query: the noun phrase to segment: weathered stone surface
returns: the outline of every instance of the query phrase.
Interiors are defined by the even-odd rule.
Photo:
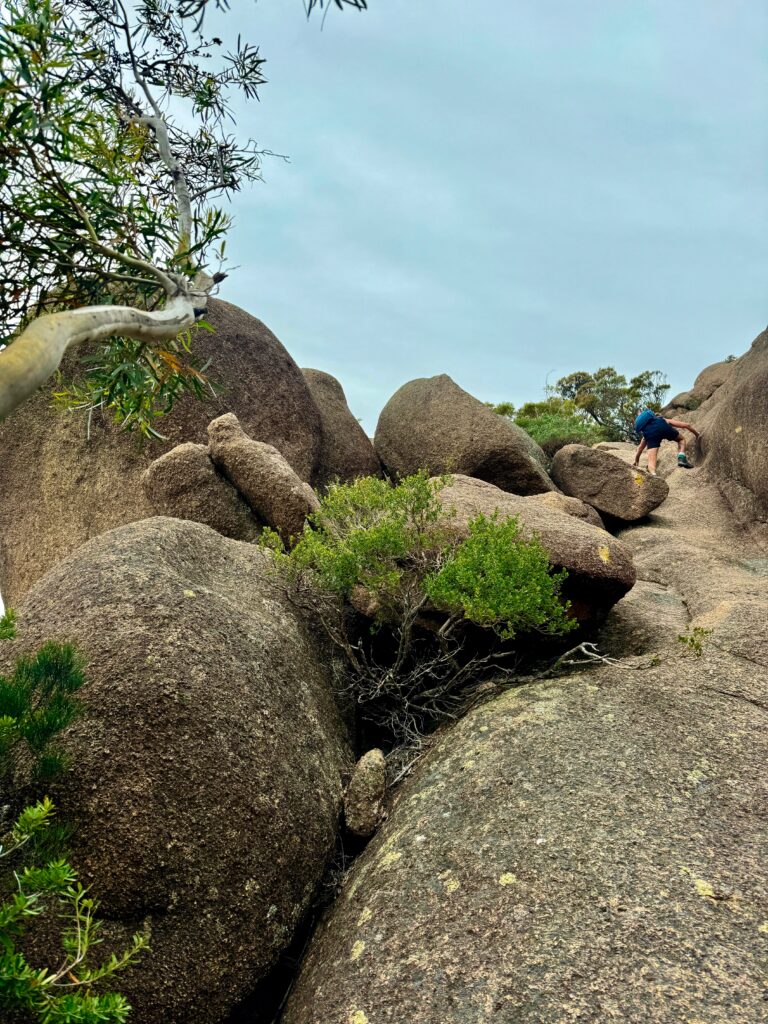
[[[315,369],[302,369],[302,373],[319,412],[321,424],[321,445],[313,480],[316,486],[323,486],[334,480],[349,481],[361,476],[381,475],[381,467],[371,441],[350,411],[341,384],[331,375]]]
[[[150,928],[152,952],[118,980],[141,1024],[222,1024],[230,1008],[262,978],[288,943],[332,852],[349,753],[333,694],[328,661],[268,572],[265,555],[252,545],[228,540],[198,523],[156,517],[118,529],[86,544],[37,583],[19,607],[19,640],[1,647],[3,661],[48,639],[73,639],[87,656],[87,683],[81,691],[87,714],[66,732],[65,743],[73,768],[51,794],[64,817],[74,822],[73,858],[86,883],[92,882],[107,922],[107,949],[124,942],[136,928]]]
[[[571,602],[573,615],[583,624],[601,618],[635,583],[635,571],[631,555],[626,546],[605,531],[535,498],[509,494],[485,482],[473,478],[456,475],[452,479],[452,483],[438,492],[441,503],[454,514],[453,525],[458,532],[464,533],[470,520],[481,513],[489,517],[497,510],[502,517],[517,516],[525,535],[537,534],[553,565],[568,570],[568,577],[563,588],[563,595]]]
[[[718,388],[722,386],[731,375],[735,366],[735,360],[729,361],[722,361],[712,364],[701,371],[694,382],[693,391],[694,395],[702,401],[704,401],[712,396]]]
[[[308,515],[319,507],[319,500],[310,486],[301,480],[276,448],[252,439],[246,435],[236,417],[230,413],[218,418],[210,423],[208,429],[211,457],[214,463],[238,490],[255,514],[266,523],[279,531],[286,540],[301,533]]]
[[[377,453],[388,473],[393,476],[405,476],[424,468],[436,475],[442,473],[457,473],[482,479],[513,493],[530,494],[555,490],[546,472],[546,456],[526,433],[464,391],[448,375],[412,380],[398,390],[382,411],[376,430],[374,442]]]
[[[528,496],[525,500],[532,503],[540,503],[550,508],[558,510],[575,517],[581,519],[594,526],[603,529],[604,525],[599,513],[592,507],[579,499],[553,491],[541,494]]]
[[[664,480],[633,468],[609,452],[580,445],[567,445],[555,454],[551,468],[552,478],[565,493],[578,498],[594,507],[600,512],[625,521],[634,521],[645,517],[663,502],[668,492],[668,486]]]
[[[211,300],[208,318],[216,333],[199,332],[194,341],[194,354],[211,362],[206,374],[221,387],[219,396],[206,403],[185,396],[158,425],[167,441],[141,443],[135,435],[122,433],[110,417],[95,413],[89,427],[87,415],[63,415],[50,407],[50,390],[43,390],[0,425],[0,589],[7,603],[16,604],[28,587],[57,561],[90,538],[115,527],[154,514],[141,486],[141,475],[153,460],[183,442],[206,442],[206,426],[213,417],[232,410],[250,436],[275,446],[303,479],[310,480],[320,451],[320,418],[300,370],[280,342],[262,322],[230,303]],[[77,353],[64,361],[65,376],[78,373]]]
[[[734,363],[727,379],[703,408],[695,423],[703,436],[699,448],[700,459],[710,476],[717,481],[744,525],[752,524],[761,537],[763,543],[768,544],[768,478],[766,454],[766,439],[768,435],[768,331],[764,331],[754,341],[749,351]]]
[[[258,534],[258,525],[236,490],[216,471],[205,446],[187,442],[179,446],[152,462],[142,476],[142,483],[146,495],[156,514],[203,523],[225,536],[239,540],[251,540]]]
[[[494,1020],[519,1024],[681,1024],[753,1024],[766,1018],[764,961],[768,910],[766,732],[768,701],[768,561],[754,548],[704,474],[695,470],[672,478],[669,499],[650,522],[626,528],[621,537],[632,547],[643,583],[613,609],[600,640],[620,663],[512,690],[480,707],[447,731],[396,797],[386,823],[353,867],[340,898],[315,935],[285,1013],[284,1024],[359,1023],[461,1024]],[[677,638],[691,627],[707,628],[699,657]]]
[[[371,749],[357,763],[344,798],[345,825],[348,831],[357,838],[367,838],[373,835],[382,819],[386,786],[386,764],[383,752],[379,749]]]

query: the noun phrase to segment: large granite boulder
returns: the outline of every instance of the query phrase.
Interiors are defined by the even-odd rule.
[[[155,514],[141,484],[141,476],[152,461],[184,442],[205,443],[207,423],[219,414],[235,412],[249,436],[276,447],[303,480],[310,480],[319,456],[321,440],[320,416],[300,370],[273,333],[259,320],[229,303],[211,300],[208,317],[216,333],[198,332],[193,351],[202,359],[211,361],[206,374],[221,388],[218,397],[205,403],[185,396],[157,426],[167,440],[142,443],[136,435],[124,433],[108,416],[65,415],[51,408],[50,390],[43,390],[0,425],[0,588],[6,603],[15,604],[30,585],[60,559],[90,538],[122,524]],[[77,353],[67,358],[62,371],[67,377],[80,372]]]
[[[546,455],[524,431],[464,391],[447,375],[410,381],[394,394],[381,413],[375,433],[374,445],[384,467],[392,477],[405,476],[424,468],[434,474],[456,473],[479,478],[513,493],[530,494],[555,490],[546,472]]]
[[[656,477],[629,465],[606,450],[573,444],[560,449],[554,457],[551,470],[553,480],[566,494],[580,499],[596,508],[599,512],[623,521],[635,521],[645,517],[662,503],[668,494],[668,484],[660,477]]]
[[[362,476],[380,476],[381,467],[372,443],[358,421],[350,412],[341,384],[331,375],[315,369],[302,369],[302,373],[320,414],[321,428],[321,448],[312,482],[317,486],[324,486],[337,479],[342,482],[350,481]]]
[[[742,523],[754,528],[768,545],[768,458],[766,442],[768,435],[768,329],[758,336],[747,353],[731,365],[732,369],[727,379],[700,412],[695,424],[702,434],[698,461],[718,484]]]
[[[602,529],[545,502],[538,496],[523,497],[505,492],[490,484],[473,478],[455,475],[449,485],[438,491],[438,496],[443,505],[451,514],[451,526],[460,536],[467,532],[469,522],[481,513],[488,517],[497,512],[502,518],[517,517],[525,536],[538,535],[552,565],[559,569],[564,568],[569,572],[562,593],[571,603],[571,612],[582,624],[598,621],[633,587],[636,578],[632,557],[626,546]]]
[[[205,446],[188,442],[173,449],[150,464],[141,479],[144,491],[156,514],[204,523],[224,536],[239,540],[253,540],[258,533],[258,524],[240,495],[216,470]]]
[[[120,947],[135,929],[149,929],[152,952],[115,982],[134,1007],[133,1018],[142,1024],[222,1024],[232,1007],[267,973],[291,940],[333,850],[342,797],[342,778],[352,765],[344,728],[335,703],[329,661],[269,573],[266,555],[253,545],[228,540],[201,524],[154,517],[95,538],[57,566],[30,590],[18,609],[18,640],[1,646],[3,662],[50,639],[72,639],[86,655],[85,716],[70,728],[63,739],[73,767],[51,793],[63,818],[73,823],[72,859],[100,902],[106,925],[104,950]]]

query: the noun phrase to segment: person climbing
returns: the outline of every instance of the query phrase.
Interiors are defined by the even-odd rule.
[[[635,430],[642,438],[636,452],[634,465],[638,467],[640,456],[647,446],[648,452],[648,472],[655,476],[659,448],[662,441],[667,440],[675,441],[678,446],[678,468],[693,469],[685,454],[686,440],[678,430],[689,430],[698,438],[702,435],[690,424],[675,420],[668,420],[649,409],[644,409],[635,420]]]

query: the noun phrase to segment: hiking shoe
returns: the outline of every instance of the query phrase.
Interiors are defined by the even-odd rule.
[[[678,468],[693,469],[694,467],[688,460],[686,454],[679,454],[678,457]]]

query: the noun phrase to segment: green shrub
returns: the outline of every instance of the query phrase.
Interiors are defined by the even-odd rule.
[[[521,538],[517,521],[480,517],[470,524],[468,537],[460,539],[437,494],[448,478],[434,480],[422,472],[394,484],[373,477],[331,486],[291,551],[286,551],[276,533],[266,533],[262,543],[270,549],[294,599],[310,606],[344,657],[343,685],[351,691],[364,720],[385,728],[395,743],[405,742],[441,719],[457,716],[482,672],[498,664],[511,653],[497,642],[523,632],[565,633],[574,627],[559,596],[565,573],[553,574],[540,542]],[[373,633],[354,633],[360,622],[349,617],[347,601],[361,597],[373,622]],[[469,639],[471,623],[494,631],[493,643],[477,644]]]
[[[64,758],[53,742],[55,737],[77,717],[81,708],[74,695],[84,682],[83,661],[72,644],[46,643],[35,655],[19,657],[10,676],[0,675],[0,785],[7,784],[12,770],[14,752],[23,745],[32,756],[35,776],[40,779],[52,777],[64,768]]]
[[[559,597],[561,586],[567,575],[565,569],[555,575],[551,571],[546,553],[538,539],[523,540],[516,517],[500,521],[497,513],[490,518],[480,515],[470,523],[469,536],[458,545],[445,565],[425,579],[425,591],[436,606],[454,614],[459,613],[472,622],[493,628],[502,639],[511,639],[519,632],[541,631],[552,634],[563,634],[576,627],[576,623],[567,617],[567,609]]]
[[[550,457],[567,444],[581,444],[590,446],[606,439],[605,432],[599,427],[576,415],[569,415],[557,413],[545,413],[534,417],[518,415],[515,422],[530,435],[545,452]]]
[[[127,951],[112,955],[99,965],[91,965],[92,950],[100,941],[100,922],[95,915],[98,905],[77,880],[77,874],[66,860],[52,860],[42,865],[28,864],[14,871],[12,892],[0,905],[0,1007],[23,1012],[41,1024],[121,1024],[128,1019],[130,1007],[124,997],[114,992],[98,993],[93,988],[133,962],[147,945],[146,936],[135,934]],[[32,967],[22,949],[26,929],[42,912],[55,909],[62,921],[61,936],[62,953],[53,969]],[[0,859],[15,856],[50,826],[55,806],[46,798],[22,811],[0,848]]]
[[[0,639],[13,639],[15,636],[15,629],[16,621],[15,612],[11,609],[6,609],[2,616],[0,616]]]

